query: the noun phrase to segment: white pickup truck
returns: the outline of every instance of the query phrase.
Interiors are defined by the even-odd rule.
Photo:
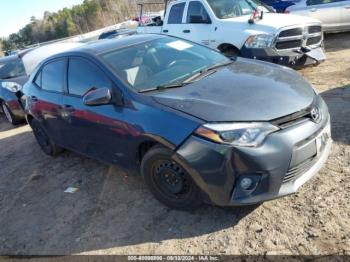
[[[325,56],[323,48],[323,34],[320,21],[307,17],[285,14],[278,14],[254,0],[174,0],[166,3],[165,16],[153,18],[154,22],[147,25],[139,25],[137,33],[153,33],[169,35],[193,41],[220,51],[228,56],[238,56],[263,60],[293,67],[298,67],[310,64],[317,64],[325,60]]]

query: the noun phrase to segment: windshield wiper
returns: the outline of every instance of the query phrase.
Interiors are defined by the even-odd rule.
[[[212,66],[208,68],[201,70],[197,73],[193,75],[184,81],[182,82],[185,83],[191,83],[195,80],[198,80],[198,78],[203,77],[209,76],[210,74],[215,72],[215,70],[221,67],[223,67],[231,64],[236,61],[235,60],[231,60],[223,63],[219,63]]]
[[[137,92],[142,93],[154,91],[159,91],[167,89],[176,88],[182,87],[188,84],[190,84],[190,82],[180,82],[182,83],[178,83],[166,85],[159,85],[155,87],[141,90],[140,90]]]

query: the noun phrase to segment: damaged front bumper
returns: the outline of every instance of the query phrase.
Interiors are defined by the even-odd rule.
[[[274,48],[246,48],[244,45],[241,51],[241,57],[256,59],[274,63],[277,64],[294,68],[297,68],[309,65],[317,65],[325,61],[326,57],[323,47],[309,48],[303,48],[287,50],[278,50]]]

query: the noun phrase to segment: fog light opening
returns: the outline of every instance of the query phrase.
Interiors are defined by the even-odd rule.
[[[240,183],[241,188],[244,190],[250,190],[252,188],[254,183],[252,179],[250,178],[243,178]]]

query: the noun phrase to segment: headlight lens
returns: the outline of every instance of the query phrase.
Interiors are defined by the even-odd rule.
[[[271,47],[274,41],[275,37],[274,35],[266,34],[258,34],[260,35],[255,35],[249,36],[245,43],[245,47],[250,48],[264,48]]]
[[[16,92],[22,89],[22,86],[19,84],[18,83],[5,81],[6,82],[1,82],[1,86],[6,89],[10,91],[15,93]]]
[[[269,123],[261,122],[256,122],[254,123],[221,123],[205,124],[196,130],[195,133],[198,135],[211,140],[215,142],[245,147],[256,147],[262,144],[262,143],[269,134],[279,130],[279,128]]]

